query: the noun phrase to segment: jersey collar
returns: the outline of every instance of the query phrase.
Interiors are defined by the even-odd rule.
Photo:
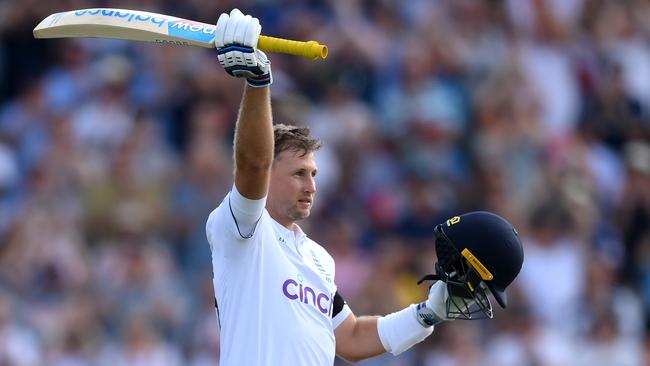
[[[306,235],[302,229],[299,225],[294,223],[295,230],[290,230],[285,227],[276,221],[277,220],[272,219],[273,224],[276,228],[276,230],[280,235],[280,241],[284,241],[286,243],[292,243],[295,241],[296,245],[301,246],[305,243]]]

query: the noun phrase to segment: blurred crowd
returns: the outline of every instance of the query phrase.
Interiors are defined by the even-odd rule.
[[[370,366],[520,366],[647,365],[650,359],[650,23],[650,2],[643,0],[311,0],[207,1],[201,0],[63,1],[9,0],[0,2],[0,366],[136,366],[217,365],[219,352],[210,255],[205,235],[205,220],[232,185],[232,136],[243,83],[228,76],[218,64],[214,50],[97,39],[33,40],[32,28],[52,12],[99,6],[148,10],[211,23],[235,6],[260,18],[264,34],[325,43],[331,50],[327,61],[312,61],[271,53],[275,121],[309,126],[325,146],[318,154],[318,192],[312,217],[301,225],[336,258],[338,288],[356,314],[386,314],[424,298],[427,288],[414,283],[433,268],[432,228],[450,216],[472,210],[489,210],[503,215],[517,227],[524,241],[525,259],[521,274],[509,290],[509,308],[488,321],[457,321],[440,325],[429,339],[397,358],[387,354],[361,363]]]

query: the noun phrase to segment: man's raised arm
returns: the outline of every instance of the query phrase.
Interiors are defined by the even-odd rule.
[[[246,86],[242,100],[236,126],[234,148],[235,170],[235,184],[239,192],[245,197],[251,199],[259,199],[267,195],[269,184],[271,166],[273,159],[274,143],[269,91],[269,87],[259,88],[254,88]]]
[[[269,86],[272,82],[270,63],[263,52],[256,48],[261,29],[258,19],[234,9],[230,14],[222,14],[217,22],[215,43],[218,50],[219,61],[228,73],[234,76],[246,78],[247,85],[245,88],[240,106],[235,133],[234,151],[235,167],[235,185],[240,194],[246,198],[254,200],[262,198],[267,195],[274,148],[272,120]]]

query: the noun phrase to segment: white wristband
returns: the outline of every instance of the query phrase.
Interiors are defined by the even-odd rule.
[[[427,337],[433,332],[433,327],[425,327],[417,320],[416,305],[410,305],[409,307],[394,313],[392,313],[378,319],[377,324],[379,337],[386,351],[394,355],[397,355],[407,350]]]

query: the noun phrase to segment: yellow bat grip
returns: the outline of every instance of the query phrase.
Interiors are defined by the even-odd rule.
[[[314,60],[320,58],[326,59],[328,52],[327,46],[322,45],[315,41],[302,42],[266,36],[260,36],[258,40],[258,49],[269,52],[282,53],[299,56]]]

